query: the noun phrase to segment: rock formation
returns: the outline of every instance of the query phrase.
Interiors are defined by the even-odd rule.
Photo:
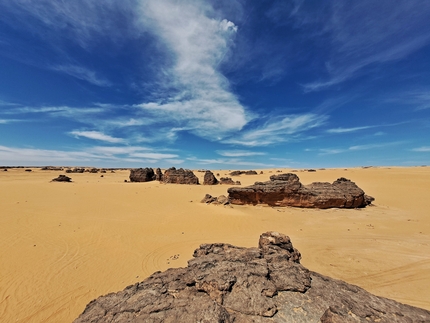
[[[236,170],[238,171],[234,171],[229,174],[232,176],[238,176],[243,174],[248,175],[255,175],[259,174],[255,171],[254,170],[244,171]]]
[[[204,180],[203,185],[214,185],[218,184],[218,181],[214,174],[209,170],[206,170],[204,176]]]
[[[155,180],[160,181],[164,180],[163,179],[163,175],[162,172],[160,168],[157,168],[156,171],[155,176]]]
[[[66,173],[83,173],[85,172],[85,168],[76,168],[70,169],[70,168],[66,170]]]
[[[144,182],[153,181],[155,178],[154,170],[151,168],[140,168],[136,169],[130,169],[130,173],[129,177],[131,182]]]
[[[177,168],[173,167],[166,170],[163,176],[163,181],[164,183],[185,184],[199,184],[199,180],[191,170],[181,168],[179,169],[175,169]]]
[[[229,177],[221,177],[219,181],[220,184],[231,185],[241,185],[241,182],[239,181],[234,181]]]
[[[164,272],[157,272],[142,282],[131,285],[120,292],[108,294],[90,302],[74,323],[174,322],[241,323],[249,322],[260,323],[293,323],[316,322],[324,323],[357,322],[378,322],[383,323],[430,322],[430,311],[402,304],[395,301],[373,295],[358,287],[310,271],[300,264],[301,255],[293,246],[288,236],[275,232],[268,232],[261,235],[258,248],[243,248],[221,243],[203,244],[194,253],[186,268],[169,269]]]
[[[288,206],[308,208],[358,208],[367,206],[374,200],[372,197],[365,195],[363,190],[358,187],[354,182],[344,178],[340,178],[331,184],[326,182],[315,182],[305,186],[301,184],[297,175],[288,172],[288,174],[272,175],[269,182],[257,182],[253,185],[241,188],[237,187],[232,187],[228,189],[229,199],[232,204],[244,205],[245,204],[266,204],[270,206]]]
[[[228,205],[229,203],[229,201],[227,197],[223,195],[221,195],[218,197],[214,197],[209,194],[206,194],[204,198],[201,201],[201,203],[211,204],[220,205]]]
[[[46,167],[42,167],[41,170],[45,170],[58,171],[62,171],[63,169],[62,167],[48,166],[44,166]]]
[[[52,179],[52,181],[63,182],[71,182],[71,178],[65,175],[60,175],[56,178]]]

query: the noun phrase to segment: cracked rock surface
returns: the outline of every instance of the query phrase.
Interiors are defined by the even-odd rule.
[[[319,208],[323,209],[330,208],[360,208],[371,204],[374,198],[366,195],[354,182],[344,178],[340,178],[332,183],[324,182],[315,182],[308,185],[303,185],[299,180],[298,176],[289,172],[288,174],[272,175],[270,181],[262,182],[257,182],[253,185],[245,187],[232,187],[228,189],[229,197],[231,203],[240,205],[249,204],[255,205],[260,204],[266,204],[270,206],[287,206],[309,208]]]
[[[284,322],[298,323],[307,322],[335,323],[340,322],[430,322],[430,311],[402,304],[395,301],[373,295],[356,286],[311,272],[300,264],[301,255],[292,245],[288,236],[275,232],[268,232],[261,235],[258,248],[243,248],[221,243],[207,244],[201,245],[194,253],[186,268],[179,268],[155,273],[142,282],[129,286],[122,291],[102,296],[88,304],[83,313],[73,323],[106,322],[118,323],[133,322],[203,322],[207,323]]]

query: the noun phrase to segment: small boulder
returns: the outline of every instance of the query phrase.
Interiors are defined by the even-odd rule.
[[[52,181],[59,182],[72,182],[71,178],[65,175],[60,175],[56,178],[52,179]]]
[[[218,180],[217,179],[214,175],[210,170],[208,170],[205,172],[203,185],[214,185],[218,184]]]

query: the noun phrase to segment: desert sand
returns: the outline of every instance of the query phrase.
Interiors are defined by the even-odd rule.
[[[206,193],[213,195],[227,194],[228,185],[200,186],[164,184],[158,182],[138,183],[125,183],[123,179],[128,179],[129,171],[101,174],[69,174],[74,183],[49,182],[63,172],[36,169],[28,173],[23,169],[0,170],[0,315],[2,322],[71,322],[83,311],[87,303],[103,294],[121,290],[128,285],[141,281],[155,271],[184,266],[200,243],[224,242],[247,247],[254,246],[260,234],[270,230],[278,231],[289,235],[294,245],[302,254],[302,264],[314,271],[358,285],[377,295],[430,310],[430,185],[430,167],[380,167],[374,168],[330,169],[296,173],[304,185],[314,181],[333,181],[340,177],[351,179],[368,194],[376,198],[373,206],[362,209],[333,209],[323,210],[258,206],[218,206],[199,203]],[[232,178],[247,185],[266,180],[278,170],[263,170],[263,175],[243,175]],[[214,170],[214,174],[227,175],[227,170]],[[202,182],[203,173],[195,172]],[[287,173],[291,169],[277,169]]]

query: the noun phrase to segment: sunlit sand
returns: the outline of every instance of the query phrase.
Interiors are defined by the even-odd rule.
[[[296,173],[304,185],[314,181],[333,181],[340,177],[351,179],[369,195],[375,197],[374,206],[356,210],[332,209],[324,210],[254,206],[218,206],[199,203],[206,193],[216,196],[227,193],[228,186],[222,185],[215,186],[162,184],[158,182],[138,183],[125,183],[129,171],[101,174],[69,174],[74,183],[58,183],[49,181],[63,172],[34,169],[31,173],[21,169],[0,170],[0,197],[1,201],[0,224],[0,317],[2,322],[71,322],[83,311],[87,303],[103,294],[120,290],[129,285],[142,280],[153,272],[173,267],[185,266],[193,251],[200,243],[225,242],[240,246],[253,246],[262,232],[273,230],[289,235],[294,245],[302,254],[302,264],[314,271],[358,285],[375,294],[430,310],[430,199],[428,195],[430,187],[430,167],[390,168],[374,168],[330,169]],[[263,175],[242,175],[232,179],[242,181],[242,186],[266,180],[278,170],[263,170]],[[213,170],[218,178],[228,175],[228,170]],[[203,183],[203,173],[194,171]]]

